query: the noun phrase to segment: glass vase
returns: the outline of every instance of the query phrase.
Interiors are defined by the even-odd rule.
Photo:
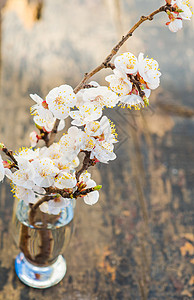
[[[27,285],[36,288],[47,288],[57,284],[65,276],[66,270],[66,262],[62,254],[69,243],[73,229],[74,205],[73,199],[70,201],[69,205],[65,208],[57,215],[51,215],[41,212],[38,208],[34,217],[33,226],[29,224],[29,206],[22,200],[16,200],[14,205],[12,223],[12,228],[13,236],[17,246],[19,247],[21,251],[15,260],[15,271],[20,280]]]

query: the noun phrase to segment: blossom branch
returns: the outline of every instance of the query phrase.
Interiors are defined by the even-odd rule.
[[[141,16],[140,20],[130,29],[126,35],[122,37],[122,38],[113,48],[110,53],[101,64],[88,73],[87,74],[86,72],[84,77],[74,90],[75,94],[76,93],[81,89],[82,89],[85,84],[88,80],[90,78],[101,70],[105,68],[112,68],[112,64],[110,64],[111,59],[115,56],[121,47],[132,35],[135,30],[144,22],[148,20],[150,21],[153,20],[154,16],[161,12],[173,11],[172,5],[167,3],[166,5],[162,6],[158,9],[153,12],[147,16]]]
[[[145,95],[145,94],[141,88],[139,80],[136,80],[133,75],[128,75],[130,79],[130,81],[134,84],[132,85],[136,86],[140,96],[141,97],[143,98]]]
[[[45,188],[47,194],[36,202],[35,204],[31,205],[29,213],[29,221],[30,225],[35,226],[34,221],[34,219],[36,212],[40,205],[51,200],[52,200],[56,199],[59,195],[63,197],[63,198],[76,199],[79,197],[85,196],[86,195],[94,191],[99,190],[100,190],[102,186],[101,185],[97,185],[97,186],[80,190],[78,189],[74,192],[71,191],[73,190],[68,191],[63,189],[52,188],[54,187]],[[54,194],[56,195],[48,195],[52,193],[52,194],[56,193]]]
[[[14,163],[15,164],[11,166],[13,166],[17,168],[18,168],[18,164],[16,160],[13,155],[13,151],[12,150],[8,150],[3,144],[0,144],[0,149],[10,158],[11,158]]]
[[[36,212],[37,208],[43,203],[56,198],[56,196],[50,196],[46,195],[40,199],[34,204],[31,207],[29,213],[29,222],[33,227],[34,225],[34,219]]]
[[[23,223],[21,223],[21,227],[20,236],[19,246],[21,250],[29,260],[33,260],[32,259],[30,252],[28,248],[28,241],[30,237],[29,234],[28,229],[27,225],[26,227]]]
[[[49,141],[49,133],[44,131],[42,128],[40,130],[39,128],[40,134],[40,139],[44,140],[46,145],[46,147]]]
[[[170,12],[174,11],[174,9],[171,4],[172,3],[166,2],[166,4],[162,6],[150,14],[146,16],[141,16],[141,17],[137,23],[129,30],[127,34],[123,36],[121,40],[114,46],[110,53],[104,60],[101,64],[88,73],[86,73],[81,81],[74,90],[75,95],[80,89],[85,88],[89,88],[88,84],[87,86],[87,81],[93,76],[100,71],[105,68],[111,68],[112,70],[116,67],[110,62],[112,59],[117,53],[121,47],[133,34],[136,29],[144,22],[148,20],[150,21],[153,20],[154,16],[161,12]],[[55,136],[57,132],[57,128],[59,124],[59,120],[56,120],[55,124],[48,140],[45,140],[46,146],[49,147],[54,141]],[[141,94],[143,95],[142,91]],[[80,175],[79,172],[78,175]]]
[[[96,160],[94,159],[90,159],[90,151],[84,151],[85,155],[85,157],[83,161],[83,164],[80,170],[76,172],[76,178],[78,182],[79,180],[79,178],[82,173],[87,170],[90,166],[94,166],[96,164]]]
[[[80,191],[78,190],[75,191],[71,196],[72,197],[73,195],[73,198],[78,199],[76,198],[84,196],[94,191],[99,190],[100,190],[102,186],[100,185],[90,188],[85,189]]]
[[[71,189],[68,191],[64,189],[60,189],[51,187],[44,189],[46,190],[48,195],[52,193],[52,194],[55,193],[55,196],[48,196],[51,197],[53,198],[47,200],[46,196],[42,198],[33,205],[35,210],[43,203],[53,199],[57,198],[59,194],[64,198],[76,199],[79,197],[84,196],[93,191],[98,190],[102,187],[99,184],[98,186],[90,188],[80,190],[78,189],[74,192],[73,193]]]
[[[55,137],[57,133],[57,129],[60,121],[59,119],[56,119],[54,126],[50,134],[50,136],[48,140],[45,140],[46,146],[49,147],[54,141]]]

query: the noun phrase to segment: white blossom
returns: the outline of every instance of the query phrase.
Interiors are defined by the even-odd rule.
[[[44,147],[40,149],[40,152],[39,157],[41,158],[45,158],[47,157],[53,161],[55,166],[61,171],[68,172],[75,169],[79,164],[79,160],[77,156],[75,156],[71,161],[70,155],[71,157],[71,151],[72,147],[67,153],[68,148],[63,145],[65,144],[65,140],[64,142],[66,135],[65,136],[59,143],[54,143],[48,147]],[[70,136],[70,142],[72,137],[73,136]],[[63,140],[64,143],[62,143],[62,140]],[[79,133],[79,128],[78,131]],[[67,137],[66,139],[67,142]],[[79,147],[78,150],[79,152]],[[63,152],[62,150],[63,148]]]
[[[116,154],[113,151],[114,147],[112,143],[109,143],[105,141],[96,141],[95,147],[94,148],[91,152],[90,158],[92,159],[96,157],[98,161],[102,162],[103,163],[108,163],[109,160],[114,160],[116,158]]]
[[[173,32],[177,32],[177,31],[182,29],[183,26],[182,19],[178,18],[175,18],[173,19],[169,22],[167,23],[168,25],[169,30]]]
[[[43,202],[39,207],[40,211],[41,211],[46,214],[50,214],[49,210],[48,209],[48,202]]]
[[[113,151],[114,148],[113,143],[117,142],[115,134],[114,124],[111,124],[106,116],[103,116],[99,123],[98,121],[88,123],[85,127],[86,136],[84,150],[91,151],[91,155],[90,158],[92,159],[96,157],[100,162],[106,163],[110,160],[116,159],[116,155]]]
[[[34,131],[32,131],[29,136],[30,137],[30,141],[31,147],[35,147],[36,146],[39,139],[38,138],[38,134]]]
[[[54,125],[55,121],[55,119],[53,115],[50,111],[47,111],[46,115],[42,116],[41,111],[41,110],[37,111],[36,112],[36,113],[33,119],[35,124],[41,127],[44,127],[47,132],[50,132],[52,129]]]
[[[129,52],[126,52],[116,57],[114,61],[115,67],[123,73],[129,74],[133,74],[137,72],[138,65],[137,60],[137,58],[133,54]]]
[[[96,132],[100,127],[100,122],[98,121],[94,121],[87,123],[84,129],[87,135],[90,136],[96,136]]]
[[[187,0],[176,0],[176,5],[179,7],[177,8],[183,11],[179,13],[180,17],[183,19],[187,20],[191,20],[192,14],[192,10],[191,12],[189,1]]]
[[[73,175],[69,173],[63,171],[59,173],[57,177],[55,177],[55,181],[54,183],[55,187],[60,188],[58,189],[72,188],[76,186],[77,181],[75,177],[75,174]]]
[[[14,156],[16,160],[20,159],[21,158],[25,159],[29,161],[31,161],[39,157],[39,149],[37,149],[31,150],[33,149],[23,147],[23,148],[20,149]]]
[[[73,159],[71,160],[73,161],[69,161],[69,157],[68,160],[66,155],[64,156],[63,156],[59,159],[54,161],[55,165],[60,171],[69,172],[73,170],[74,171],[77,166],[78,168],[78,166],[80,162],[78,157],[77,156]]]
[[[153,59],[145,58],[143,53],[140,53],[138,57],[138,71],[140,75],[143,79],[147,85],[149,89],[156,89],[159,85],[160,79],[158,78],[162,75],[161,74],[158,69],[158,62],[152,58]]]
[[[49,132],[53,129],[56,119],[53,115],[49,110],[47,110],[47,114],[44,117],[40,114],[39,113],[40,111],[37,112],[33,119],[35,123],[36,124],[41,127],[42,127],[48,132]],[[65,126],[65,122],[64,120],[60,120],[59,127],[58,125],[57,131],[59,131],[63,130]]]
[[[79,108],[85,103],[83,102],[85,102],[87,101],[83,99],[83,94],[85,93],[86,89],[81,89],[76,95],[76,107]],[[98,87],[100,86],[96,81],[92,81],[87,85],[94,87]]]
[[[50,113],[48,109],[48,104],[40,97],[36,94],[30,94],[31,99],[35,101],[36,103],[36,104],[32,106],[30,110],[32,115],[36,115],[37,114],[41,116],[42,118],[46,118],[47,114],[51,114]]]
[[[82,130],[74,126],[72,126],[68,129],[68,133],[63,135],[60,140],[59,142],[60,148],[60,152],[61,150],[63,154],[63,158],[66,159],[67,162],[72,162],[78,154],[83,147],[84,143],[84,134]]]
[[[85,130],[86,134],[90,136],[94,137],[102,141],[103,140],[104,140],[110,143],[114,143],[117,142],[115,135],[115,133],[114,124],[105,116],[103,116],[99,122],[97,121],[91,122],[87,124],[86,123]]]
[[[37,103],[30,108],[31,115],[33,115],[38,116],[35,118],[38,122],[38,118],[46,120],[52,120],[54,118],[52,113],[48,110],[48,104],[40,97],[36,94],[30,94],[30,97]],[[37,123],[36,124],[40,126],[42,126]]]
[[[53,114],[48,108],[48,105],[46,101],[45,101],[40,97],[36,94],[30,94],[30,97],[38,104],[33,105],[31,108],[31,114],[34,115],[34,119],[33,117],[35,124],[36,124],[41,127],[44,127],[46,131],[50,132],[52,129],[54,125],[56,119]],[[60,129],[57,130],[60,131]]]
[[[44,158],[47,157],[55,162],[55,160],[56,160],[60,159],[63,155],[62,150],[61,152],[59,143],[54,143],[52,144],[48,147],[45,146],[40,149],[40,153],[39,156],[40,158]]]
[[[85,91],[85,89],[81,89],[76,95],[76,107],[79,108],[84,104],[83,95]]]
[[[86,89],[85,90],[83,94],[83,101],[88,103],[91,102],[95,107],[99,107],[103,108],[105,106],[111,108],[115,106],[118,102],[118,96],[106,86],[97,86],[99,87],[94,87]]]
[[[5,168],[5,175],[8,179],[12,180],[12,173],[10,169],[9,168]]]
[[[76,102],[76,96],[73,91],[72,87],[68,85],[62,85],[59,87],[55,87],[57,88],[52,89],[46,97],[46,101],[48,105],[49,110],[53,113],[54,117],[58,119],[63,119],[63,120],[68,117],[70,110],[70,108],[75,106]]]
[[[33,190],[29,189],[19,186],[15,186],[14,190],[15,194],[15,197],[20,200],[23,200],[27,206],[29,204],[34,204],[36,202],[36,198],[35,194]]]
[[[84,183],[85,185],[86,183],[86,188],[91,188],[96,186],[96,182],[95,181],[91,179],[91,175],[90,173],[86,171],[87,172],[82,173],[80,176],[79,181]],[[99,197],[99,192],[97,191],[93,191],[89,193],[85,196],[84,197],[84,202],[89,205],[93,205],[94,204],[98,201]]]
[[[79,181],[82,182],[86,183],[91,177],[91,174],[87,171],[86,171],[82,173],[79,178]]]
[[[110,83],[110,87],[113,91],[122,96],[125,95],[126,95],[131,92],[132,88],[132,84],[125,74],[118,70],[119,69],[115,69],[113,70],[114,74],[110,75],[105,77],[105,80]]]
[[[34,169],[32,165],[28,160],[18,156],[17,159],[19,170],[18,170],[13,173],[12,172],[12,177],[11,179],[15,185],[20,186],[26,189],[32,189],[34,185],[34,176],[35,174]]]
[[[68,206],[70,203],[70,199],[66,198],[63,198],[62,196],[58,196],[52,200],[50,200],[46,203],[41,204],[40,206],[40,210],[45,213],[56,215],[58,215],[61,211],[63,208],[68,207]]]
[[[86,134],[85,137],[85,141],[84,145],[83,150],[89,151],[93,150],[96,144],[96,142],[97,140],[89,135],[90,134]]]
[[[182,0],[172,0],[171,3],[172,7],[177,10],[176,11],[168,14],[169,16],[170,21],[166,23],[166,24],[170,30],[170,31],[175,32],[176,32],[181,29],[182,29],[183,26],[182,19],[187,20],[191,20],[192,14],[191,7],[189,1],[189,0],[184,1]]]
[[[84,197],[84,202],[89,205],[93,205],[98,202],[99,196],[99,192],[97,191],[93,191],[89,193],[85,196]],[[86,188],[91,188],[96,186],[96,184],[94,180],[89,179],[86,183]]]
[[[120,97],[120,103],[122,103],[125,107],[125,105],[130,108],[133,107],[137,109],[141,109],[139,108],[144,107],[144,102],[142,98],[137,94],[133,94],[132,92],[132,94],[122,97]],[[151,93],[152,92],[148,89],[144,89],[143,91],[145,94],[146,98],[150,98],[149,97]]]
[[[44,195],[46,193],[45,189],[39,186],[35,185],[34,185],[32,189],[36,194]]]
[[[31,164],[33,165],[35,171],[34,182],[37,185],[41,187],[48,187],[53,185],[55,176],[59,173],[59,169],[55,167],[54,163],[51,159],[47,158],[41,158],[43,159],[38,159],[34,160]]]
[[[5,174],[5,169],[3,163],[3,161],[1,155],[0,156],[0,180],[1,182],[4,178]]]
[[[103,108],[94,106],[91,102],[86,102],[76,111],[71,111],[70,114],[71,118],[74,119],[71,123],[72,125],[81,126],[87,124],[87,123],[100,118],[102,114],[102,109]]]
[[[36,94],[30,94],[31,99],[35,101],[37,103],[31,107],[31,110],[32,112],[38,109],[42,106],[42,102],[44,101],[41,97]]]

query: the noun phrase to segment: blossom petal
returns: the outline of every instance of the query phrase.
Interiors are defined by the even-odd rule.
[[[55,179],[55,183],[54,183],[57,188],[61,189],[68,188],[72,188],[76,186],[77,181],[75,177],[76,176],[74,176],[69,173],[65,172],[60,172],[62,173],[59,173],[57,177]]]

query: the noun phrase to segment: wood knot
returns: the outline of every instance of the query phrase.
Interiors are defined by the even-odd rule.
[[[141,16],[141,20],[146,20],[148,18],[145,16]]]

